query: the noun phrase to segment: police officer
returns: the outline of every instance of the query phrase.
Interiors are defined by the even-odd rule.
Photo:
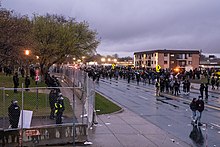
[[[17,89],[19,85],[19,80],[18,73],[16,72],[13,77],[14,89],[14,93],[17,93]]]
[[[11,104],[8,108],[8,112],[9,120],[11,127],[12,128],[17,128],[18,126],[20,114],[20,108],[17,103],[19,102],[15,100],[13,100],[12,99]]]
[[[59,96],[56,103],[55,104],[55,108],[56,120],[56,124],[62,124],[62,118],[63,112],[65,109],[63,100],[65,99],[63,98],[61,93],[59,93]]]
[[[49,102],[51,110],[50,117],[50,119],[55,119],[54,112],[55,114],[55,104],[57,100],[57,93],[55,89],[52,89],[49,94]]]

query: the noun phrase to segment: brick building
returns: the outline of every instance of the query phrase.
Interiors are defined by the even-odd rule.
[[[192,69],[199,68],[200,56],[200,52],[199,50],[181,49],[174,49],[176,50],[168,49],[157,49],[159,50],[154,50],[138,52],[134,52],[134,66],[137,67],[154,68],[158,65],[160,65],[162,69],[173,69],[177,67],[184,68]]]

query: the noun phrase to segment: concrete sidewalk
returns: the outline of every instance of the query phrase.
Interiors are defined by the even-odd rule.
[[[92,147],[186,147],[191,145],[181,141],[180,139],[175,137],[151,123],[142,118],[136,114],[126,109],[124,109],[124,111],[120,113],[115,114],[101,115],[97,116],[98,124],[89,129],[89,134],[88,141],[91,141],[93,144],[89,146],[91,146]]]

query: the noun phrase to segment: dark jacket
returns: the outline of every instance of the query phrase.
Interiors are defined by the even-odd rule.
[[[197,100],[196,105],[197,103],[197,109],[200,113],[201,112],[204,110],[204,101],[202,99],[198,99],[200,100]]]
[[[196,100],[192,100],[192,102],[190,104],[190,108],[192,111],[196,111],[197,109],[197,101]]]
[[[9,121],[12,126],[12,128],[17,128],[18,126],[19,119],[20,115],[20,107],[16,104],[12,104],[8,107],[8,111]]]

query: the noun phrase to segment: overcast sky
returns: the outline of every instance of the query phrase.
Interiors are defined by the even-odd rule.
[[[98,32],[98,37],[101,38],[101,44],[97,47],[97,52],[103,55],[112,55],[116,53],[121,57],[126,56],[133,56],[133,52],[154,49],[197,49],[202,50],[203,53],[220,54],[220,0],[2,0],[2,7],[13,10],[18,13],[25,15],[26,14],[30,15],[34,13],[40,14],[44,14],[48,13],[53,14],[60,14],[71,17],[76,18],[77,21],[86,21],[90,24],[91,28]]]

